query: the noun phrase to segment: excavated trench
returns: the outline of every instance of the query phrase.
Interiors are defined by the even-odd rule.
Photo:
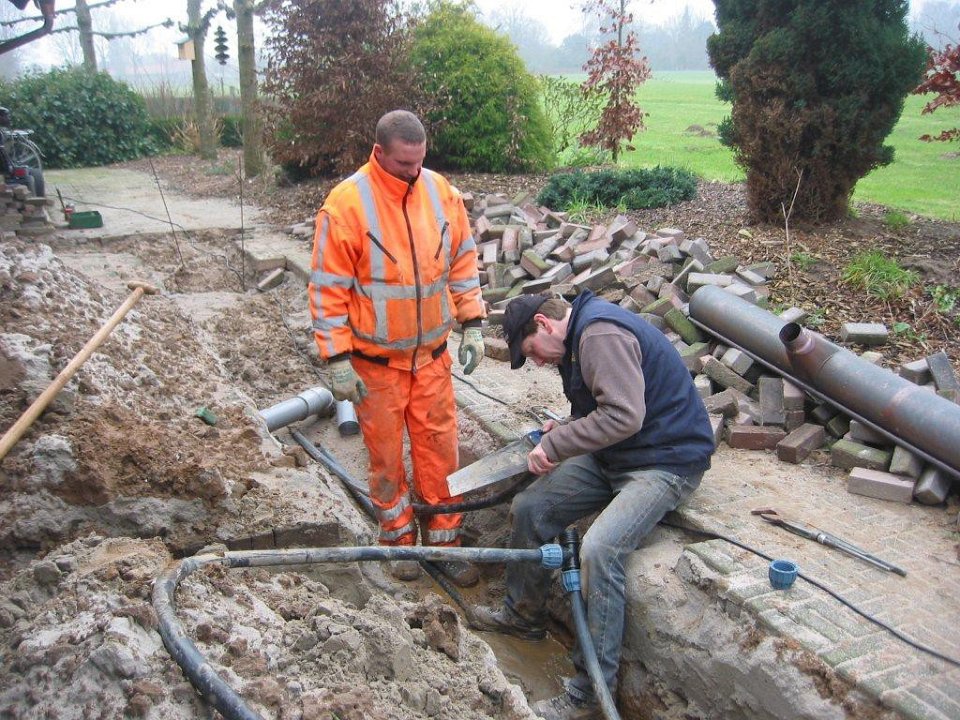
[[[159,287],[160,295],[143,298],[5,459],[0,507],[2,564],[0,709],[9,717],[202,716],[205,711],[160,643],[148,601],[152,580],[169,561],[201,550],[375,544],[375,530],[333,477],[308,458],[283,428],[271,436],[256,416],[257,411],[324,382],[323,370],[314,353],[304,288],[289,272],[282,285],[262,293],[255,290],[259,275],[245,265],[232,233],[210,232],[52,242],[52,247],[18,242],[2,245],[2,420],[7,427],[96,330],[128,293],[126,282],[142,279]],[[487,645],[465,629],[430,578],[398,585],[375,563],[240,571],[208,568],[183,581],[178,598],[181,619],[200,648],[257,712],[267,717],[531,717],[515,680],[533,700],[556,693],[569,667],[564,646],[554,640],[531,644],[485,636],[501,658],[501,670]],[[366,454],[359,436],[340,436],[333,418],[310,418],[296,426],[362,480]],[[466,523],[467,543],[478,546],[505,545],[506,508],[474,512]],[[497,447],[478,423],[461,412],[462,459],[467,463]],[[462,593],[466,602],[497,602],[502,567],[487,565],[481,586]],[[210,425],[200,417],[203,408],[216,418]]]
[[[0,243],[0,422],[7,428],[107,319],[128,293],[126,282],[144,279],[160,288],[160,294],[143,298],[3,461],[0,483],[0,715],[13,718],[206,717],[210,712],[162,645],[150,599],[153,580],[178,557],[206,551],[376,544],[376,530],[334,476],[312,461],[285,428],[269,434],[257,412],[324,382],[324,369],[315,356],[303,283],[289,272],[280,286],[258,293],[260,279],[237,249],[235,232],[206,231],[171,234]],[[253,710],[268,718],[492,718],[511,720],[533,717],[526,702],[554,695],[571,669],[567,655],[572,623],[559,583],[551,596],[551,639],[534,644],[471,631],[431,578],[399,585],[375,562],[234,570],[211,565],[184,579],[178,594],[178,616],[202,653]],[[859,698],[812,660],[803,668],[795,645],[773,643],[714,597],[712,576],[683,549],[700,538],[660,527],[630,569],[631,589],[644,608],[627,629],[620,711],[625,718],[771,717],[782,687],[791,687],[790,710],[794,717],[856,717]],[[295,427],[334,456],[355,479],[363,479],[366,455],[359,435],[341,436],[333,418],[310,418]],[[559,398],[551,377],[533,374],[504,387],[500,424],[529,424],[528,410]],[[510,529],[505,505],[471,513],[464,524],[467,545],[504,547]],[[501,444],[473,414],[460,411],[461,462],[465,465]],[[462,593],[467,602],[496,604],[503,595],[502,566],[483,565],[481,586]]]

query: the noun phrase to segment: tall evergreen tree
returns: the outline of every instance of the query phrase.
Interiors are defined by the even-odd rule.
[[[732,114],[721,126],[721,138],[735,149],[736,159],[746,172],[749,208],[758,220],[778,221],[800,183],[792,213],[793,217],[816,221],[834,220],[844,215],[856,182],[873,169],[893,161],[893,148],[883,144],[901,114],[905,97],[918,84],[926,59],[923,41],[909,34],[905,20],[909,6],[905,0],[715,0],[718,31],[707,41],[710,60],[722,81],[717,91],[721,98],[732,101]]]

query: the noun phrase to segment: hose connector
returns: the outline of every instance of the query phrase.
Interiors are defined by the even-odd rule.
[[[559,544],[551,543],[553,544],[545,544],[540,547],[541,557],[541,563],[542,567],[552,570],[561,568],[563,561],[563,551]]]
[[[580,540],[578,531],[574,528],[568,528],[561,534],[560,539],[564,552],[561,577],[564,590],[568,593],[579,592],[581,588],[579,553]]]

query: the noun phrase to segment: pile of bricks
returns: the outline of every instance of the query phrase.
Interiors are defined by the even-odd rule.
[[[715,285],[751,303],[765,306],[770,294],[767,284],[777,271],[773,262],[742,265],[736,257],[714,257],[705,238],[688,238],[682,230],[667,227],[646,233],[626,216],[618,216],[608,225],[583,225],[568,221],[568,214],[537,206],[527,193],[511,199],[497,193],[478,197],[466,192],[464,198],[478,246],[479,273],[490,325],[500,325],[507,302],[518,295],[549,292],[571,298],[585,288],[636,313],[662,331],[677,349],[708,409],[717,443],[724,441],[733,448],[775,451],[782,462],[800,463],[815,451],[827,447],[833,464],[849,471],[848,491],[888,500],[941,504],[951,490],[951,476],[863,424],[841,414],[833,405],[820,402],[760,364],[738,348],[725,346],[688,320],[688,297],[703,285]],[[960,403],[960,385],[946,355],[942,352],[900,367],[899,375]],[[887,342],[888,329],[880,323],[847,323],[841,329],[840,342],[852,346],[879,346]],[[510,359],[505,342],[500,338],[486,337],[486,355],[505,361]],[[313,240],[313,218],[287,228],[292,235]],[[803,323],[807,315],[800,308],[789,308],[778,316],[785,321]],[[879,364],[883,355],[869,350],[860,357]]]
[[[4,240],[11,240],[15,235],[26,236],[34,236],[50,234],[54,230],[46,210],[49,201],[45,198],[31,196],[27,186],[16,184],[7,184],[0,182],[0,237]]]
[[[941,504],[951,489],[951,477],[860,422],[843,416],[831,405],[817,401],[740,350],[721,344],[688,320],[688,297],[703,285],[715,285],[751,303],[765,305],[770,293],[766,284],[777,270],[772,262],[743,265],[734,257],[714,258],[705,238],[687,238],[681,230],[666,228],[650,233],[639,230],[631,220],[620,215],[608,225],[587,226],[569,222],[566,214],[536,206],[527,195],[510,200],[498,194],[475,198],[468,194],[463,197],[474,226],[483,296],[490,306],[489,324],[500,324],[506,304],[520,294],[551,292],[570,298],[586,288],[638,314],[663,332],[677,349],[709,411],[716,440],[736,448],[775,451],[781,460],[797,464],[828,444],[832,464],[849,471],[849,491],[895,501]],[[944,352],[901,367],[901,376],[957,401],[960,396],[960,386]],[[840,341],[851,345],[876,346],[886,342],[888,330],[878,323],[848,323],[842,327]],[[500,359],[509,359],[504,340],[487,337],[487,354]],[[796,307],[779,314],[784,321],[802,323],[806,314]],[[874,363],[882,360],[880,353],[868,352],[863,356]]]

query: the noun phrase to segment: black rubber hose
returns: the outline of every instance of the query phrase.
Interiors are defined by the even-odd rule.
[[[340,479],[354,498],[372,519],[377,522],[374,505],[365,491],[349,474],[329,452],[317,446],[311,442],[297,430],[292,430],[291,435],[296,442],[301,445],[310,457],[324,465]],[[472,607],[463,597],[457,588],[439,568],[427,561],[419,561],[421,566],[461,609],[469,621],[474,621],[474,612]]]
[[[280,565],[297,565],[328,562],[352,562],[376,560],[457,560],[475,562],[537,562],[554,569],[560,566],[561,550],[558,545],[545,545],[538,549],[462,548],[426,546],[368,546],[246,551],[237,551],[197,556],[181,561],[161,574],[154,583],[152,602],[159,621],[159,632],[168,651],[200,694],[228,720],[262,720],[261,716],[249,708],[240,697],[216,672],[187,635],[176,614],[175,594],[179,583],[194,571],[206,565],[218,563],[228,568],[238,568]]]
[[[182,625],[176,617],[175,594],[180,582],[201,565],[191,558],[181,562],[172,570],[159,577],[154,584],[152,602],[159,621],[159,631],[165,647],[203,698],[209,702],[219,713],[229,720],[262,720],[261,716],[249,708],[238,694],[221,678],[187,635]]]
[[[341,480],[354,498],[372,518],[376,518],[374,507],[367,493],[331,455],[315,445],[297,430],[290,430],[291,436],[307,453],[313,459],[323,465]]]
[[[420,503],[413,503],[414,512],[419,516],[426,516],[440,514],[450,514],[474,511],[495,506],[507,501],[533,480],[535,476],[528,473],[523,475],[519,481],[487,497],[445,505],[431,505]],[[317,446],[297,430],[291,430],[291,437],[316,461],[322,464],[342,481],[357,501],[364,505],[370,502],[366,491],[326,449]]]
[[[570,598],[571,606],[577,638],[586,668],[602,711],[607,720],[620,720],[620,716],[603,675],[589,629],[587,621],[585,604],[581,592],[579,553],[580,544],[578,531],[574,528],[569,528],[562,533],[560,540],[563,548],[564,562],[561,576],[563,585]]]

